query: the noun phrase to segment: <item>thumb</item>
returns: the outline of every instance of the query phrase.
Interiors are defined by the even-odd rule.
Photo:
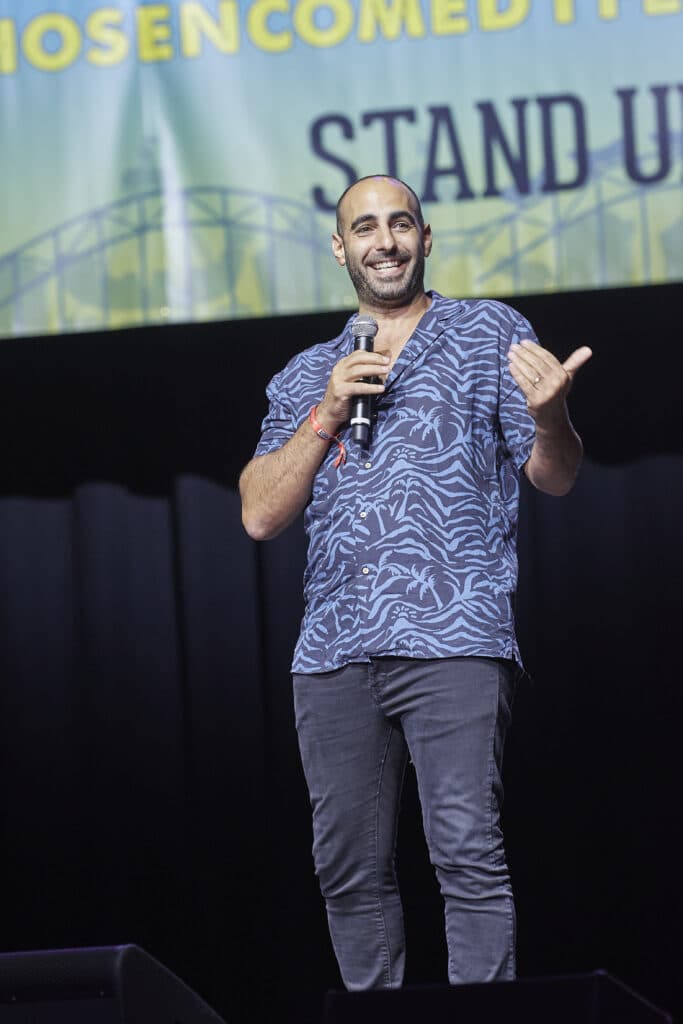
[[[562,365],[567,374],[571,377],[592,357],[592,350],[587,346],[582,346],[573,352]]]

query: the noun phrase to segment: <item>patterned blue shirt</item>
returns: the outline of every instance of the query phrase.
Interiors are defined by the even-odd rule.
[[[309,543],[304,583],[305,611],[291,669],[298,673],[324,672],[379,655],[425,658],[472,655],[520,659],[515,637],[513,607],[517,578],[516,538],[520,469],[529,457],[536,432],[523,395],[510,375],[506,355],[512,342],[535,337],[529,323],[510,307],[495,301],[455,301],[430,292],[433,302],[398,357],[375,404],[376,418],[368,451],[351,441],[350,427],[341,432],[348,451],[347,463],[334,469],[337,446],[331,445],[314,479],[311,497],[304,514]],[[278,449],[294,434],[313,406],[321,401],[334,364],[354,349],[349,320],[341,336],[303,351],[272,379],[267,389],[270,405],[255,454],[262,455]]]

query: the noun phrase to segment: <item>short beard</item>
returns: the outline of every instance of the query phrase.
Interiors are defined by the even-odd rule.
[[[410,278],[395,283],[387,282],[384,291],[375,290],[365,274],[365,270],[360,263],[347,259],[346,267],[360,303],[378,308],[394,308],[409,304],[412,300],[424,290],[424,278],[425,260],[424,253],[420,252],[417,256]]]

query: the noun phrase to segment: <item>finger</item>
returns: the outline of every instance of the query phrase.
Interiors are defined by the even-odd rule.
[[[343,371],[338,374],[337,379],[343,382],[351,382],[360,380],[364,378],[377,377],[386,378],[389,371],[385,365],[377,366],[376,364],[361,363],[345,367]]]
[[[360,394],[368,394],[372,395],[384,392],[386,386],[382,383],[372,383],[368,380],[361,379],[343,384],[337,389],[335,389],[335,395],[339,398],[345,400],[356,396]]]
[[[389,355],[385,353],[376,351],[370,351],[359,349],[340,360],[340,364],[346,365],[355,363],[359,361],[367,361],[378,365],[390,363],[391,360]]]
[[[526,339],[512,345],[511,344],[510,351],[533,368],[536,373],[540,373],[545,376],[554,371],[560,371],[561,365],[552,352],[542,348],[539,344]]]
[[[522,382],[520,377],[532,387],[537,387],[541,383],[545,376],[551,372],[551,368],[545,366],[541,360],[537,359],[531,358],[517,346],[512,346],[508,354],[509,364],[511,372],[515,369],[519,376],[513,375],[518,384]]]
[[[528,400],[533,396],[535,388],[533,382],[533,378],[516,363],[511,362],[509,366],[511,375]]]
[[[591,349],[587,346],[582,346],[574,351],[563,364],[552,353],[539,345],[524,338],[518,345],[513,345],[510,349],[516,349],[521,358],[525,359],[545,375],[553,369],[561,369],[571,376],[587,362],[593,354]]]
[[[572,377],[592,356],[592,350],[587,346],[582,346],[574,351],[562,365],[563,369]]]
[[[377,367],[366,366],[362,366],[357,370],[334,375],[330,380],[333,389],[338,392],[353,390],[357,384],[362,382],[375,384],[379,383],[383,386],[387,376],[386,370],[382,372],[377,373]]]

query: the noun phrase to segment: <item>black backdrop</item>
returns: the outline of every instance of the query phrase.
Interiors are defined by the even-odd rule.
[[[0,950],[137,942],[190,984],[231,1022],[258,1011],[274,1020],[314,1021],[322,991],[338,983],[312,869],[308,807],[293,734],[288,665],[301,611],[302,531],[298,525],[270,544],[256,546],[241,530],[235,480],[254,446],[264,408],[264,382],[299,348],[337,333],[342,314],[134,330],[101,334],[1,341],[3,471],[0,482]],[[587,342],[596,353],[575,384],[571,410],[586,445],[587,459],[574,493],[559,501],[523,490],[519,637],[532,680],[519,690],[507,753],[506,828],[520,920],[519,971],[529,976],[604,967],[656,1002],[681,1012],[680,768],[683,455],[680,403],[683,286],[517,298],[546,345],[561,356]],[[399,852],[409,935],[408,981],[426,982],[445,978],[440,902],[422,844],[413,780],[407,779]]]

